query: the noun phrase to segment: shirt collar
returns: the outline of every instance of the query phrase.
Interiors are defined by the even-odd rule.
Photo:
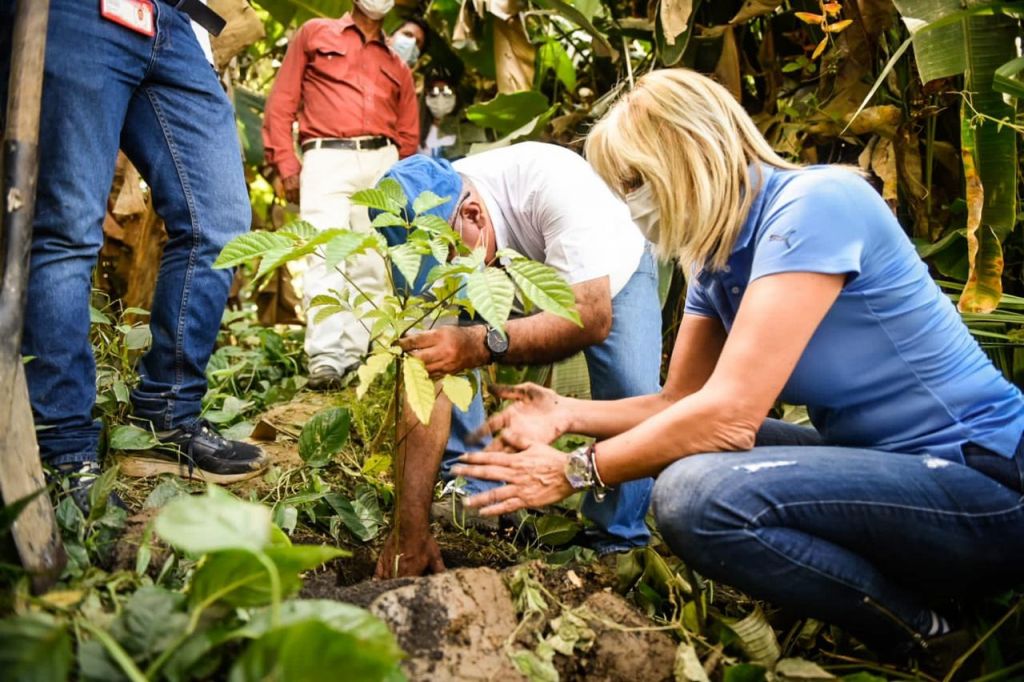
[[[337,20],[340,33],[351,27],[355,29],[358,34],[362,37],[364,43],[375,42],[387,47],[385,40],[386,37],[382,28],[379,32],[379,37],[368,39],[359,27],[355,22],[349,11]]]
[[[729,259],[731,270],[731,262],[742,252],[749,248],[754,237],[757,225],[760,220],[766,194],[765,189],[769,183],[776,169],[766,164],[760,164],[756,167],[751,167],[751,187],[756,189],[756,195],[750,207],[743,225],[731,249]],[[708,279],[722,273],[699,267],[693,272],[700,282],[706,283]],[[759,178],[756,170],[760,170]]]

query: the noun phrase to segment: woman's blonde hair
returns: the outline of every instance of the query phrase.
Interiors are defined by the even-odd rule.
[[[688,69],[676,68],[650,72],[637,81],[635,87],[614,105],[590,131],[584,148],[588,160],[613,190],[623,196],[644,182],[649,183],[660,210],[660,232],[656,246],[659,256],[678,259],[686,271],[693,266],[723,269],[760,186],[758,162],[785,169],[800,168],[778,156],[731,93],[709,78]]]

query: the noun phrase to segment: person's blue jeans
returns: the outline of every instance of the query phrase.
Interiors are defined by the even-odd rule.
[[[664,470],[655,484],[654,511],[660,531],[673,551],[695,570],[786,608],[838,624],[863,639],[892,643],[907,640],[910,633],[927,634],[933,621],[929,600],[993,590],[1019,581],[1024,559],[1024,506],[1020,486],[1024,448],[1019,447],[1015,460],[966,452],[970,466],[930,456],[825,446],[814,430],[768,420],[759,434],[756,447],[747,452],[698,454],[679,460]]]
[[[602,400],[611,400],[655,393],[660,390],[661,338],[661,313],[658,295],[657,269],[650,253],[645,251],[638,268],[624,287],[612,300],[612,328],[606,340],[584,350],[589,372],[592,398]],[[618,485],[599,503],[589,492],[585,497],[581,511],[604,533],[592,543],[600,554],[646,545],[651,535],[644,520],[650,503],[653,479],[642,479]],[[453,408],[451,433],[442,464],[442,478],[452,480],[451,468],[461,454],[481,448],[480,444],[468,445],[465,437],[484,422],[485,416],[481,397],[477,394],[467,413]],[[501,485],[496,482],[468,478],[463,491],[472,495]]]
[[[231,271],[210,268],[226,242],[250,228],[251,215],[232,108],[193,34],[188,17],[163,2],[155,2],[156,36],[149,38],[100,17],[98,2],[51,0],[41,118],[38,189],[22,354],[34,358],[25,366],[42,457],[49,465],[96,459],[100,426],[94,419],[95,363],[89,337],[92,274],[103,239],[102,225],[119,146],[139,170],[151,190],[155,208],[165,222],[168,235],[160,267],[151,314],[152,346],[140,361],[141,382],[132,394],[135,417],[152,421],[156,429],[172,429],[196,420],[206,388],[204,371],[217,334],[231,279]],[[0,24],[13,21],[14,0],[0,0]],[[4,91],[9,69],[9,46],[0,45]]]

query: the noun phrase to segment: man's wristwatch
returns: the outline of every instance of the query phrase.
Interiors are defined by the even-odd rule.
[[[600,502],[604,500],[608,490],[597,472],[594,456],[596,447],[592,444],[587,446],[583,446],[570,453],[565,465],[564,476],[574,490],[591,490],[596,501]]]
[[[491,362],[496,362],[501,360],[507,352],[509,347],[509,342],[507,333],[503,334],[500,330],[487,324],[486,328],[485,345],[490,355]]]

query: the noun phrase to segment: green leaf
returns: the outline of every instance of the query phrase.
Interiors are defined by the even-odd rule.
[[[405,242],[395,246],[389,247],[389,255],[392,262],[406,280],[411,284],[416,280],[422,261],[422,257],[414,245],[408,242]]]
[[[230,672],[229,682],[263,682],[270,679],[283,680],[290,682],[320,682],[325,679],[325,671],[343,672],[344,680],[376,680],[399,679],[398,666],[401,654],[390,633],[384,634],[379,627],[369,628],[372,616],[361,618],[358,627],[349,626],[350,617],[345,620],[338,618],[339,624],[329,620],[321,613],[308,613],[306,618],[269,631],[250,644],[236,661]],[[347,606],[327,601],[319,603],[316,607],[337,614],[337,608]]]
[[[543,310],[573,322],[578,325],[583,325],[575,306],[575,295],[570,285],[551,267],[538,262],[526,259],[517,259],[510,262],[507,268],[508,274],[519,288],[525,298]]]
[[[995,70],[993,81],[993,88],[997,91],[1019,99],[1024,99],[1024,79],[1020,76],[1024,70],[1024,57],[1018,57],[1007,62]]]
[[[206,603],[219,602],[235,607],[251,607],[269,604],[272,599],[271,581],[266,568],[252,553],[242,550],[227,550],[209,555],[206,560],[195,572],[190,589],[190,599],[193,606]],[[296,593],[302,586],[300,574],[305,571],[312,570],[337,557],[350,556],[350,552],[334,547],[306,545],[270,547],[264,552],[278,569],[283,598]]]
[[[537,74],[538,82],[549,71],[554,72],[556,78],[569,90],[574,91],[576,87],[576,71],[572,61],[565,49],[557,39],[551,39],[542,44],[538,52],[537,59]]]
[[[363,542],[367,542],[373,539],[377,534],[376,529],[367,528],[351,501],[337,493],[329,493],[324,496],[324,500],[328,503],[338,516],[342,523],[350,532]]]
[[[837,679],[837,678],[813,662],[800,658],[784,658],[777,662],[774,672],[778,682],[794,682],[800,680],[811,682],[818,682]]]
[[[567,517],[555,514],[547,514],[535,520],[535,525],[538,542],[549,545],[560,545],[565,544],[572,540],[580,530],[579,524]]]
[[[357,398],[362,400],[370,386],[377,377],[384,373],[395,359],[394,355],[388,352],[377,352],[372,355],[358,368],[357,373],[359,380],[359,385],[357,388]]]
[[[693,644],[685,641],[680,643],[677,649],[673,670],[675,682],[709,682],[709,678],[702,665]]]
[[[155,530],[158,535],[177,549],[195,554],[201,554],[230,549],[261,550],[268,544],[271,534],[271,510],[265,506],[242,501],[214,485],[209,485],[206,494],[199,496],[180,497],[170,501],[156,518]]]
[[[401,215],[406,205],[406,198],[398,182],[391,178],[385,178],[376,187],[356,192],[351,196],[351,203],[369,208],[387,212],[397,215]]]
[[[727,667],[726,666],[723,676],[723,682],[764,682],[767,678],[767,671],[765,667],[753,664],[741,664]]]
[[[118,466],[113,466],[105,469],[100,476],[96,478],[89,490],[89,497],[90,505],[88,521],[96,521],[102,518],[105,514],[107,510],[110,495],[113,491],[117,481],[118,471]]]
[[[188,494],[188,490],[178,478],[170,478],[160,482],[150,493],[143,504],[143,509],[158,509],[163,507],[170,501],[180,496]]]
[[[467,277],[466,286],[466,295],[477,313],[485,319],[492,326],[503,330],[512,308],[515,288],[512,282],[503,270],[495,268],[488,268],[482,271],[473,272]]]
[[[38,496],[44,492],[47,488],[43,487],[18,499],[11,503],[0,507],[0,537],[9,532],[14,522],[23,510]]]
[[[112,325],[112,319],[96,308],[90,305],[89,309],[90,321],[91,324],[108,325]]]
[[[290,244],[289,246],[272,249],[263,254],[255,276],[255,280],[262,280],[267,277],[280,267],[289,261],[296,260],[312,252],[314,247],[300,247]]]
[[[413,202],[413,211],[416,216],[423,214],[430,210],[438,207],[450,202],[453,198],[449,196],[442,197],[430,191],[423,191]]]
[[[314,322],[318,324],[331,316],[349,311],[349,308],[345,306],[335,305],[321,305],[318,308],[314,316]]]
[[[458,234],[454,231],[449,223],[439,216],[432,214],[423,214],[417,216],[412,223],[414,227],[425,230],[427,233],[442,235],[450,241],[458,238]]]
[[[318,294],[312,298],[309,304],[309,308],[326,305],[340,305],[340,301],[336,296],[325,294]]]
[[[140,350],[148,347],[153,339],[148,325],[133,326],[124,336],[125,346],[128,350]]]
[[[300,456],[307,465],[313,467],[321,467],[326,466],[348,440],[350,429],[351,416],[349,410],[338,407],[321,411],[308,420],[304,426],[300,435],[298,445]]]
[[[389,227],[407,227],[407,222],[401,217],[391,213],[384,212],[378,214],[373,220],[371,224],[372,227],[377,229]]]
[[[214,264],[214,268],[222,269],[234,266],[254,259],[276,249],[289,248],[293,247],[293,242],[286,235],[270,232],[258,231],[241,235],[231,240],[224,248]]]
[[[132,425],[121,425],[113,428],[110,433],[109,446],[111,450],[128,451],[148,450],[159,446],[159,442],[151,432]]]
[[[356,491],[356,497],[352,502],[352,508],[369,535],[368,539],[372,539],[378,535],[385,522],[380,507],[375,488],[367,484],[358,484]]]
[[[24,682],[57,682],[68,679],[72,659],[71,642],[67,624],[59,622],[45,613],[32,613],[0,620],[0,679]]]
[[[313,239],[318,235],[320,231],[307,221],[298,220],[288,224],[276,232],[287,236],[291,236],[300,241],[308,241]]]
[[[531,90],[512,93],[504,93],[487,102],[471,105],[466,110],[467,119],[480,126],[493,129],[501,136],[512,132],[547,111],[549,104],[547,97],[541,93]]]
[[[435,390],[434,383],[430,378],[423,361],[410,355],[405,355],[403,362],[403,381],[406,398],[412,410],[422,424],[428,426],[435,400]]]
[[[351,231],[346,231],[336,235],[326,243],[324,256],[327,268],[334,268],[337,264],[355,254],[361,254],[372,248],[382,251],[386,250],[387,246],[382,236],[375,232],[362,233]]]
[[[133,658],[145,660],[154,657],[167,648],[185,631],[188,623],[188,616],[184,609],[185,601],[184,595],[156,586],[143,586],[130,597],[124,606],[123,610],[110,628],[110,633],[114,638]]]
[[[781,650],[774,632],[760,607],[755,607],[754,611],[745,618],[727,625],[738,638],[740,647],[753,662],[768,667],[772,666],[781,657]]]
[[[597,29],[585,15],[572,5],[562,0],[536,0],[537,4],[544,8],[554,10],[558,16],[563,17],[576,24],[593,38],[595,51],[598,55],[610,57],[614,60],[618,58],[618,52],[612,47],[604,33]]]
[[[467,411],[474,396],[474,388],[472,382],[465,377],[452,375],[447,375],[442,378],[442,390],[451,402],[463,411]]]

